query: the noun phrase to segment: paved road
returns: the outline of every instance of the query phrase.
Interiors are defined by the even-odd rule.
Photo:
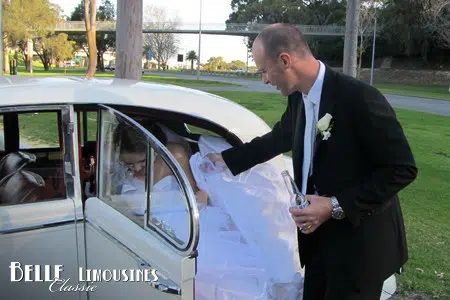
[[[407,96],[391,95],[385,95],[387,99],[393,107],[430,113],[448,116],[450,116],[450,101]],[[269,85],[264,84],[260,81],[241,78],[214,76],[200,76],[200,80],[207,80],[218,81],[242,85],[241,87],[227,86],[204,86],[194,87],[197,89],[207,91],[248,91],[267,92],[280,93],[276,89]],[[163,76],[175,77],[182,79],[196,79],[196,75],[181,74],[173,73],[156,72],[148,74]]]

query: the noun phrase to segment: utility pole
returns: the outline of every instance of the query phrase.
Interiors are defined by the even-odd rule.
[[[249,51],[248,47],[246,47],[246,51],[247,55],[246,60],[247,58],[246,65],[246,73],[248,73],[248,69],[249,57]]]
[[[116,43],[116,61],[115,78],[122,78],[140,80],[142,76],[142,59],[143,31],[143,0],[117,0]]]
[[[249,57],[249,50],[248,45],[249,37],[246,37],[244,41],[245,41],[246,49],[246,73],[248,73],[248,69]]]
[[[374,64],[375,58],[375,54],[376,38],[377,22],[377,18],[378,17],[374,16],[374,24],[373,39],[372,56],[371,68],[370,81],[370,85],[373,85]]]
[[[358,32],[360,9],[360,0],[347,0],[346,17],[346,26],[344,46],[343,61],[343,73],[356,78],[357,60]]]
[[[28,39],[27,42],[27,59],[28,69],[29,73],[33,73],[33,41],[32,39]]]
[[[3,13],[2,8],[3,4],[1,2],[0,9],[0,49],[1,53],[0,54],[0,76],[4,75],[3,74],[4,66],[4,53],[3,36],[3,25],[2,27],[3,21],[2,15]]]
[[[202,0],[200,0],[200,10],[199,27],[199,42],[198,51],[197,68],[197,80],[199,80],[200,72],[200,66],[201,48],[201,28],[202,20],[201,22],[202,12]]]

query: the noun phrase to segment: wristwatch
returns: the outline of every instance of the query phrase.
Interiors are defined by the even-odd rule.
[[[336,197],[332,196],[334,197],[331,197],[332,209],[332,218],[335,219],[339,220],[344,218],[345,216],[345,214]]]

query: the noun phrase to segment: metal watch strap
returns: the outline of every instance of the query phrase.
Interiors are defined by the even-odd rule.
[[[333,207],[332,210],[332,218],[335,219],[341,219],[345,217],[345,214],[336,197],[332,196],[334,197],[331,197],[331,202]]]

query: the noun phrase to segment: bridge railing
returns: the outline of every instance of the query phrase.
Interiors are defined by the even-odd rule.
[[[296,25],[302,32],[307,33],[322,33],[341,34],[345,34],[345,26],[327,25]],[[259,32],[263,30],[267,26],[271,24],[234,24],[230,23],[226,26],[226,30],[234,31],[253,32]]]
[[[262,29],[270,24],[246,24],[230,23],[226,24],[222,23],[202,23],[202,31],[222,31],[250,33],[259,33]],[[329,34],[344,35],[345,33],[345,26],[325,25],[297,25],[302,32],[307,33]],[[64,31],[68,32],[73,31],[85,31],[85,25],[84,21],[65,21],[57,24],[54,30],[57,31]],[[97,31],[115,31],[116,27],[116,21],[97,21]],[[149,30],[164,31],[164,28],[168,28],[169,23],[143,23],[143,31]],[[186,31],[199,30],[199,23],[182,23],[177,26],[176,30],[181,31],[179,32]]]

